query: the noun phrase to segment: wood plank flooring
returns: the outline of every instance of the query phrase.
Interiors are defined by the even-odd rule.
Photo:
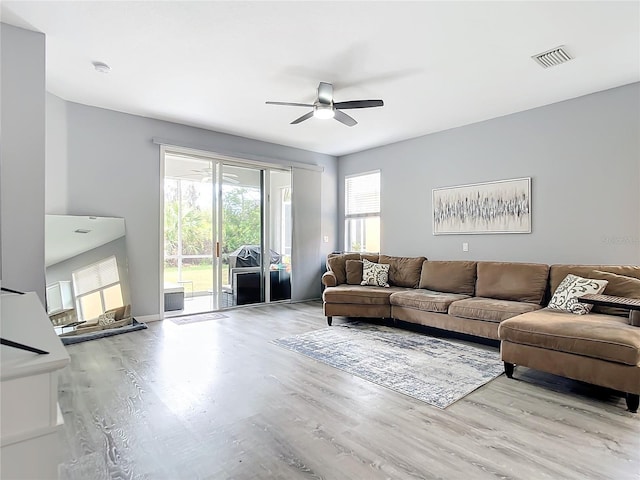
[[[60,375],[59,398],[66,425],[60,439],[65,456],[59,472],[62,479],[401,479],[577,479],[640,479],[640,415],[626,412],[623,399],[611,391],[517,367],[514,381],[501,376],[443,411],[269,343],[273,339],[326,327],[320,302],[251,307],[226,312],[228,318],[177,326],[169,320],[149,324],[149,329],[69,346],[71,364]],[[337,316],[333,324],[349,321]]]

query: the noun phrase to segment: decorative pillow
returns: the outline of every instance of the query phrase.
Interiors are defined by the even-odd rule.
[[[589,313],[593,305],[578,302],[578,298],[588,294],[601,294],[609,283],[605,280],[597,280],[580,277],[572,274],[568,274],[555,291],[551,300],[549,303],[548,308],[567,311],[575,314],[582,315]]]
[[[346,283],[350,285],[360,285],[362,281],[363,265],[363,261],[359,260],[346,260]]]
[[[98,318],[98,325],[101,326],[106,326],[114,323],[115,321],[115,312],[107,312],[103,314],[101,314]]]
[[[362,279],[361,285],[389,287],[388,281],[389,273],[389,264],[379,264],[368,261],[370,260],[362,259],[363,264]]]

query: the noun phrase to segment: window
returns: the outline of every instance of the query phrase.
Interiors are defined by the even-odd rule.
[[[281,241],[280,252],[284,255],[291,256],[292,248],[291,242],[292,236],[292,225],[291,218],[292,220],[291,201],[291,187],[285,187],[281,189],[281,199],[280,226],[281,230],[280,235]]]
[[[345,250],[357,252],[380,252],[380,170],[359,175],[347,176],[345,180]]]
[[[99,262],[72,272],[72,278],[78,312],[78,320],[89,320],[97,317],[106,311],[123,305],[122,293],[119,278],[117,262],[114,255]]]

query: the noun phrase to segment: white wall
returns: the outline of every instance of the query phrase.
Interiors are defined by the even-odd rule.
[[[640,84],[636,83],[551,105],[409,140],[339,158],[339,198],[343,199],[344,175],[381,169],[381,248],[384,253],[396,255],[424,255],[432,259],[464,259],[569,263],[640,264]],[[432,188],[532,176],[532,234],[524,234],[432,236]],[[340,200],[340,238],[344,233],[344,203]],[[462,252],[462,242],[469,242],[469,253]]]
[[[159,146],[151,142],[153,137],[158,137],[171,140],[179,144],[214,151],[264,157],[324,166],[321,215],[322,233],[330,237],[330,243],[321,243],[321,238],[317,238],[320,258],[304,259],[311,265],[316,265],[319,292],[320,267],[325,254],[336,248],[337,165],[335,157],[162,121],[67,102],[67,129],[68,209],[65,214],[125,217],[133,314],[138,316],[159,314],[159,287],[161,279],[159,238],[160,220],[160,191],[161,179]]]
[[[0,207],[1,269],[0,278],[4,287],[24,291],[35,291],[43,302],[45,289],[44,272],[44,207],[45,163],[45,39],[44,35],[0,23],[1,95],[2,106],[1,113],[2,139],[0,146],[0,156],[2,160],[0,179]]]

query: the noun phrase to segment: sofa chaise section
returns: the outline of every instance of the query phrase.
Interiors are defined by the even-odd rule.
[[[628,410],[635,413],[638,407],[640,391],[640,328],[630,324],[628,311],[609,307],[595,307],[591,313],[583,315],[547,308],[535,312],[522,314],[500,323],[501,354],[507,376],[511,378],[514,372],[514,367],[518,365],[625,392]],[[550,289],[552,293],[569,273],[586,278],[605,278],[609,280],[604,293],[615,296],[640,298],[640,281],[633,279],[640,279],[640,266],[598,266],[552,265],[550,269]]]

